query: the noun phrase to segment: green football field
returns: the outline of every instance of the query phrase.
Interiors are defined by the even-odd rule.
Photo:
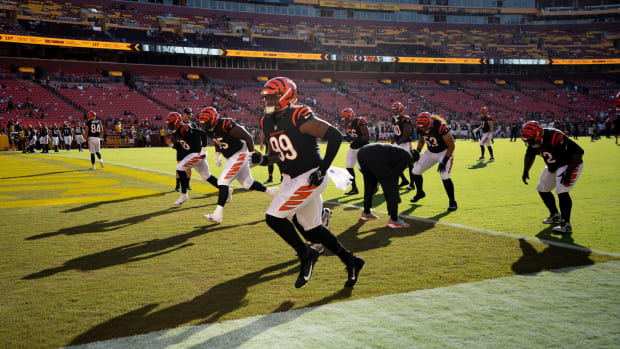
[[[494,143],[496,163],[478,163],[479,147],[475,142],[457,140],[452,174],[459,210],[447,212],[448,201],[435,167],[424,173],[425,198],[414,205],[408,201],[415,193],[402,189],[399,210],[411,227],[407,229],[386,229],[387,215],[381,190],[375,198],[377,221],[359,222],[363,195],[346,196],[331,183],[323,195],[326,205],[334,210],[330,228],[346,246],[367,261],[354,290],[342,289],[347,274],[338,258],[328,252],[320,257],[311,280],[302,290],[293,288],[299,262],[293,252],[263,221],[271,197],[235,187],[232,201],[225,208],[223,225],[213,225],[201,217],[214,210],[218,194],[194,172],[189,201],[180,207],[172,205],[179,193],[173,192],[175,155],[169,148],[102,149],[106,168],[90,171],[89,153],[76,151],[45,154],[0,153],[0,210],[2,242],[0,286],[0,348],[51,348],[109,340],[98,347],[343,347],[500,347],[563,346],[613,347],[620,337],[620,308],[618,262],[620,258],[620,148],[609,138],[592,143],[585,138],[578,140],[585,151],[583,171],[573,191],[572,236],[551,235],[551,227],[540,222],[549,215],[536,191],[537,179],[545,164],[538,157],[526,187],[521,181],[525,145],[501,139]],[[509,330],[535,334],[524,342],[508,336]],[[343,168],[348,145],[343,144],[334,165]],[[251,171],[260,182],[267,178],[267,169],[259,166]],[[208,148],[210,170],[218,176],[221,169],[214,165],[213,148]],[[323,333],[325,340],[302,342],[298,336],[309,336]],[[548,322],[564,328],[546,336]],[[499,322],[507,324],[505,331],[487,331]],[[510,293],[514,296],[508,308],[501,306]],[[146,336],[157,332],[156,342]],[[358,171],[358,185],[364,186]]]

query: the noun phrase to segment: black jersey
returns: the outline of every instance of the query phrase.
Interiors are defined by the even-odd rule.
[[[57,127],[53,127],[51,132],[53,137],[59,137],[60,131]]]
[[[46,127],[41,127],[40,129],[40,133],[41,137],[43,137],[48,136],[49,132],[48,128]]]
[[[103,127],[101,122],[98,118],[93,120],[88,120],[86,124],[86,127],[88,131],[88,137],[101,137],[101,134],[103,130]]]
[[[403,132],[406,126],[404,125],[411,125],[411,117],[407,115],[401,115],[400,117],[396,118],[392,117],[391,123],[392,123],[394,135],[394,139],[392,140],[398,144],[401,144],[405,142],[409,142],[410,140],[411,139],[407,139],[399,143],[398,142],[402,137]]]
[[[83,131],[83,129],[81,125],[77,125],[74,127],[74,131],[75,135],[82,135]]]
[[[450,127],[446,124],[438,120],[433,118],[432,121],[432,125],[429,131],[425,133],[418,128],[418,132],[424,139],[426,143],[429,150],[433,153],[439,153],[443,151],[448,147],[443,138],[445,135],[450,133]]]
[[[481,116],[482,120],[481,127],[481,129],[483,133],[486,133],[490,131],[490,126],[489,121],[491,121],[492,120],[490,116],[486,115],[488,116]]]
[[[541,147],[537,148],[528,147],[526,153],[527,157],[533,158],[537,155],[540,155],[544,160],[548,168],[549,172],[555,172],[558,168],[569,164],[571,157],[575,154],[582,154],[584,153],[583,149],[563,133],[557,129],[551,128],[544,128]]]
[[[71,136],[72,135],[72,131],[70,127],[66,126],[64,126],[61,131],[62,131],[62,133],[63,137],[67,136]]]
[[[225,158],[229,158],[243,147],[243,141],[229,134],[230,130],[236,126],[236,124],[232,119],[226,118],[219,118],[212,132],[212,137],[216,147],[216,151],[221,152]]]
[[[318,143],[316,138],[310,135],[302,134],[299,129],[301,125],[311,119],[315,118],[313,111],[308,106],[299,106],[288,109],[284,115],[277,119],[271,114],[264,116],[261,121],[261,127],[273,151],[279,153],[279,160],[278,165],[281,173],[287,174],[293,178],[311,169],[319,166],[322,160]]]
[[[192,127],[192,124],[188,124],[182,123],[174,132],[175,142],[174,147],[177,151],[177,160],[179,161],[186,157],[188,154],[195,153],[200,153],[204,144],[206,144],[206,134],[201,128]]]
[[[351,127],[345,130],[347,134],[351,137],[351,149],[358,149],[370,142],[362,140],[362,136],[361,127],[367,125],[366,119],[355,117],[351,123]]]

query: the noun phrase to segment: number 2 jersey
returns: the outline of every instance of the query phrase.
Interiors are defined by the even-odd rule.
[[[448,147],[443,138],[445,135],[450,133],[450,127],[446,124],[438,120],[433,118],[431,119],[432,125],[429,131],[425,133],[418,128],[418,132],[421,137],[423,137],[429,151],[433,153],[439,153],[447,149]]]
[[[315,118],[313,111],[308,106],[297,106],[288,110],[280,118],[276,118],[271,114],[265,115],[261,120],[261,127],[271,147],[272,151],[279,153],[279,160],[278,164],[280,172],[288,175],[293,178],[311,169],[319,166],[322,159],[316,137],[301,133],[299,127],[307,121]]]
[[[211,133],[216,147],[216,151],[221,152],[226,159],[230,158],[234,154],[241,150],[243,146],[243,141],[235,137],[230,135],[231,129],[235,127],[236,123],[232,119],[226,118],[219,118],[212,132]]]
[[[538,148],[527,147],[526,157],[535,158],[536,155],[540,155],[543,159],[548,168],[549,172],[554,173],[558,168],[569,164],[571,157],[575,154],[584,154],[583,149],[563,133],[557,129],[551,128],[543,128],[542,145]]]
[[[362,136],[361,127],[367,125],[366,119],[357,117],[352,120],[350,128],[346,129],[346,132],[352,139],[350,147],[352,149],[358,149],[365,145],[369,143],[368,141],[363,141]]]
[[[96,119],[92,120],[88,120],[86,124],[86,128],[88,131],[88,137],[101,137],[101,132],[103,127],[101,121],[102,120]]]
[[[203,130],[188,123],[182,123],[174,132],[175,139],[174,143],[174,147],[177,151],[177,161],[183,160],[188,154],[201,152],[203,146],[206,146],[207,142],[207,135]]]

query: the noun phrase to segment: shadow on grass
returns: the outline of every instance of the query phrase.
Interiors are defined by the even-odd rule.
[[[42,173],[19,176],[5,177],[0,177],[0,179],[13,179],[20,178],[37,177],[49,175],[55,175],[64,173],[68,173],[84,171],[89,171],[86,169],[80,169],[76,170],[58,171],[52,172]]]
[[[81,206],[65,210],[63,213],[79,212],[88,209],[95,208],[102,205],[107,204],[114,204],[134,200],[149,198],[157,197],[162,196],[167,194],[165,193],[157,193],[155,194],[151,194],[132,197],[114,200],[104,201],[95,202]]]
[[[547,245],[542,252],[538,252],[533,245],[523,238],[518,240],[523,254],[512,266],[512,270],[518,274],[531,274],[538,273],[542,271],[552,271],[555,269],[593,265],[595,263],[590,258],[591,251],[578,250],[554,245]],[[550,235],[552,228],[551,226],[539,232],[536,236],[544,240],[569,244],[582,247],[574,243],[573,239],[568,235],[557,238]]]
[[[212,206],[215,204],[208,204],[200,206],[185,207],[181,208],[174,206],[169,207],[163,210],[148,213],[141,215],[132,216],[115,221],[104,220],[102,221],[97,221],[77,226],[59,229],[58,231],[45,233],[31,236],[26,238],[26,240],[34,240],[51,237],[59,235],[73,235],[95,233],[112,231],[143,222],[153,217],[155,217],[170,213],[177,212],[184,210],[193,209],[200,207]]]
[[[471,169],[479,169],[487,167],[488,164],[485,162],[478,162],[467,169],[473,170]]]
[[[87,271],[101,269],[113,266],[145,260],[167,254],[193,245],[189,239],[211,232],[224,229],[230,229],[235,227],[226,225],[227,226],[202,226],[188,233],[173,236],[163,239],[155,239],[127,245],[73,259],[66,262],[61,267],[46,269],[36,273],[25,276],[23,279],[37,279],[47,277],[62,272],[73,270]],[[262,220],[235,226],[241,227],[261,223]]]
[[[294,259],[267,267],[224,282],[214,286],[204,293],[190,300],[151,313],[159,304],[150,304],[124,314],[100,324],[73,339],[69,344],[73,345],[116,338],[129,336],[177,327],[198,319],[202,319],[202,323],[211,323],[216,322],[223,316],[247,305],[247,301],[244,300],[250,287],[265,282],[286,276],[297,272],[298,259]],[[276,312],[289,310],[294,305],[290,302],[285,302],[274,311]],[[322,303],[332,301],[328,296]],[[192,334],[185,333],[184,337]]]

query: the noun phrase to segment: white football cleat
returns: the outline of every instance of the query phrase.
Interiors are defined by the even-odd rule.
[[[104,163],[102,159],[99,160],[99,161],[101,168],[104,168]]]
[[[96,168],[94,164],[88,169],[92,170],[96,170]]]
[[[203,216],[206,220],[216,224],[221,224],[223,219],[224,218],[220,216],[218,217],[214,214],[207,214]]]
[[[551,215],[550,216],[542,221],[543,224],[554,224],[561,223],[561,215],[560,213],[556,213]]]
[[[226,203],[229,203],[232,199],[233,188],[231,187],[229,187],[229,193],[227,198]]]
[[[265,193],[269,195],[274,199],[278,196],[279,192],[279,187],[271,187],[266,189]]]
[[[552,229],[553,231],[553,232],[561,234],[571,234],[572,232],[572,227],[570,223],[564,223],[562,224],[557,226]]]
[[[180,206],[181,205],[189,199],[187,194],[181,194],[178,200],[174,202],[174,205]]]

